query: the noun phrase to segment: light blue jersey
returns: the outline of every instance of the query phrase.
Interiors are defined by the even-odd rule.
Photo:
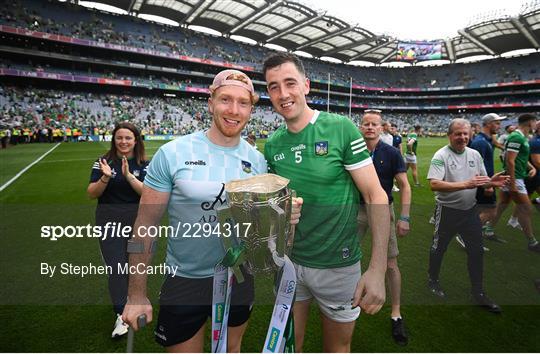
[[[242,138],[236,147],[224,147],[213,144],[207,137],[205,132],[198,132],[176,139],[162,146],[154,156],[150,163],[144,184],[157,191],[170,193],[168,208],[170,226],[173,230],[173,236],[169,235],[168,240],[166,263],[170,267],[179,266],[177,275],[190,278],[212,277],[215,265],[221,260],[225,253],[219,236],[215,233],[209,235],[208,228],[217,226],[217,215],[215,209],[225,203],[224,183],[231,180],[244,178],[267,172],[267,165],[263,155]]]

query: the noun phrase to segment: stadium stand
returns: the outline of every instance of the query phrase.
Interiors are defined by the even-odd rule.
[[[155,24],[125,16],[116,16],[83,9],[74,5],[28,0],[11,2],[9,7],[4,8],[0,15],[1,24],[53,34],[58,34],[96,41],[102,43],[118,44],[178,55],[183,55],[243,65],[260,69],[262,59],[272,51],[263,47],[243,44],[226,38],[207,35],[181,28]],[[326,80],[330,72],[331,79],[348,86],[350,76],[358,85],[371,85],[377,87],[442,87],[483,85],[493,83],[531,80],[539,78],[537,55],[510,59],[501,58],[484,62],[464,65],[456,64],[435,67],[389,68],[381,67],[359,68],[306,59],[307,70],[315,80]]]
[[[128,119],[135,121],[151,134],[183,134],[207,127],[209,123],[205,108],[207,89],[213,74],[225,67],[235,67],[250,73],[262,98],[253,116],[248,130],[265,137],[280,124],[269,103],[260,69],[265,56],[273,51],[264,47],[240,43],[227,38],[198,33],[185,28],[160,25],[129,16],[114,15],[81,7],[75,4],[53,1],[15,0],[0,10],[0,36],[2,40],[0,66],[0,104],[3,108],[2,125],[10,127],[23,126],[30,128],[46,125],[56,128],[77,127],[91,134],[96,130],[108,131],[116,121]],[[476,120],[488,111],[511,114],[539,109],[540,76],[539,71],[540,54],[536,53],[527,56],[496,59],[466,64],[454,64],[432,67],[413,66],[404,68],[372,67],[357,67],[311,59],[304,59],[313,86],[307,101],[320,110],[327,109],[349,115],[356,123],[364,108],[382,108],[386,118],[396,123],[401,131],[408,131],[414,124],[422,124],[427,135],[443,132],[449,120],[458,116]],[[352,98],[349,113],[349,86],[352,79]]]

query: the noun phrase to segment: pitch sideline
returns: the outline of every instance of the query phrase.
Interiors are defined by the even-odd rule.
[[[0,188],[0,192],[1,192],[16,180],[29,169],[40,161],[46,156],[59,146],[62,143],[58,143],[50,149],[34,161],[19,172],[13,177],[8,181],[1,186]]]

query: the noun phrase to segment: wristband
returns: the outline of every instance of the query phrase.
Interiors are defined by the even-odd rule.
[[[109,176],[109,180],[105,181],[102,180],[103,175],[99,180],[101,180],[99,181],[105,184],[109,184],[108,183],[110,179],[110,178]]]
[[[399,218],[400,221],[404,221],[405,222],[410,223],[410,218],[409,216],[405,216],[401,215]]]

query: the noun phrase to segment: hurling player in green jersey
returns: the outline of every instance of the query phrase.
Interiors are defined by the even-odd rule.
[[[501,188],[500,198],[497,207],[497,211],[492,224],[494,228],[508,205],[512,200],[516,204],[516,208],[515,212],[522,227],[524,233],[528,240],[528,249],[534,252],[540,252],[540,243],[536,240],[532,226],[532,204],[528,197],[528,195],[525,185],[525,178],[536,176],[536,169],[529,162],[530,149],[528,139],[529,133],[533,132],[538,118],[534,115],[529,113],[523,113],[518,118],[518,128],[509,135],[505,144],[505,150],[504,167],[507,173],[510,177],[510,183],[508,187]]]
[[[407,136],[407,148],[405,156],[405,160],[407,168],[407,170],[410,168],[412,172],[412,176],[416,187],[419,187],[420,185],[418,178],[417,165],[417,154],[418,136],[421,134],[422,128],[419,124],[414,127],[414,131],[411,131]]]
[[[387,196],[381,186],[364,140],[356,126],[346,117],[313,110],[307,105],[306,97],[310,89],[310,82],[306,77],[303,65],[297,57],[288,53],[278,53],[266,59],[263,66],[269,96],[274,108],[285,119],[285,125],[279,128],[266,142],[265,154],[270,171],[291,179],[290,185],[304,201],[301,221],[297,224],[291,257],[296,269],[298,282],[294,307],[295,331],[297,349],[301,352],[310,304],[314,298],[319,306],[323,331],[323,352],[349,352],[355,323],[361,308],[370,315],[379,311],[385,301],[385,278],[390,219]],[[359,197],[360,191],[369,208],[370,222],[373,227],[372,257],[368,268],[360,278],[360,248],[357,233],[357,220]]]

